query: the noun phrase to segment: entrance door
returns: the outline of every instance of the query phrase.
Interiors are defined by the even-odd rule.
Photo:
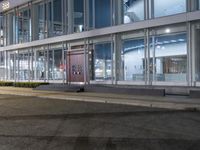
[[[82,50],[78,51],[71,51],[67,53],[67,66],[68,68],[67,67],[68,81],[71,82],[84,82],[84,51]]]

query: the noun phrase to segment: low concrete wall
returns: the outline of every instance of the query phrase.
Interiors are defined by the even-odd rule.
[[[189,97],[192,98],[200,98],[200,90],[190,90]]]
[[[113,93],[120,94],[137,95],[141,95],[158,96],[165,96],[165,89],[159,89],[143,88],[130,88],[114,87],[101,86],[87,85],[89,86],[85,86],[84,89],[85,92],[89,92],[106,93]]]

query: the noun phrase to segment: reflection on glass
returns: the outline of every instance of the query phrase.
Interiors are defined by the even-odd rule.
[[[112,68],[111,51],[111,43],[104,43],[102,44],[97,44],[95,45],[94,56],[94,64],[95,76],[95,80],[110,80],[111,78],[111,71],[112,73],[111,68]]]
[[[196,81],[200,81],[200,23],[195,23],[197,24],[192,25],[192,33],[193,33],[191,41],[192,40],[193,42],[192,48],[193,46],[195,53],[194,51],[195,55],[195,79]]]
[[[15,69],[16,65],[15,60],[15,54],[14,53],[10,53],[9,56],[9,68],[8,66],[9,75],[8,79],[13,80],[15,79],[15,72],[16,74]]]
[[[45,8],[43,3],[41,4],[39,4],[38,7],[37,12],[38,10],[38,17],[37,15],[38,19],[38,31],[39,29],[38,33],[39,39],[44,39],[46,37],[45,30]]]
[[[74,15],[73,13],[74,19],[74,32],[80,32],[84,31],[84,0],[74,0]]]
[[[144,0],[123,0],[124,13],[124,17],[123,22],[126,23],[136,22],[137,21],[144,20]]]
[[[3,42],[4,38],[4,33],[3,29],[4,25],[3,20],[4,22],[3,18],[4,17],[0,15],[0,47],[3,47],[4,45],[4,40]]]
[[[6,72],[5,67],[5,53],[6,52],[2,51],[0,53],[0,80],[6,79],[5,78],[5,70]]]
[[[198,0],[198,8],[200,11],[200,0]]]
[[[123,49],[121,54],[123,66],[124,80],[142,81],[144,80],[144,69],[145,65],[144,56],[144,39],[132,39],[130,40],[125,40],[123,43]]]
[[[45,80],[46,79],[45,70],[46,72],[45,60],[46,62],[45,51],[37,51],[36,54],[36,79],[39,80]]]
[[[53,63],[53,51],[51,50],[50,49],[48,53],[49,57],[48,55],[48,62],[49,60],[48,65],[48,70],[49,68],[48,73],[48,78],[49,80],[53,80],[53,68],[54,70]]]
[[[109,0],[95,0],[95,28],[99,28],[106,27],[111,25],[111,1]]]
[[[179,33],[181,34],[159,36],[153,37],[152,38],[151,50],[150,61],[150,70],[151,78],[156,81],[164,81],[175,82],[173,81],[180,82],[184,82],[186,81],[187,69],[187,44],[186,33]],[[156,75],[154,77],[153,73],[154,74]]]
[[[19,64],[18,79],[21,80],[28,80],[29,78],[29,52],[27,51],[20,51],[20,53],[18,55],[18,60],[17,60]]]
[[[21,43],[30,41],[31,33],[31,20],[30,15],[31,17],[31,12],[29,8],[25,8],[27,9],[19,10],[16,14],[16,22],[17,20],[16,25],[17,23],[16,28],[16,39],[17,43]]]
[[[154,17],[158,17],[171,15],[181,13],[186,12],[186,0],[154,0]]]
[[[54,79],[57,80],[62,80],[63,76],[63,73],[62,75],[64,67],[62,63],[62,49],[57,49],[59,50],[55,50],[54,53]]]
[[[60,0],[54,0],[53,3],[53,23],[52,21],[53,27],[53,35],[51,36],[61,35],[63,34],[62,27],[63,26],[62,21],[62,1]]]

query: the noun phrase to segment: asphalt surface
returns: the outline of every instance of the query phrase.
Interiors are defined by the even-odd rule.
[[[200,150],[200,112],[193,110],[173,110],[157,108],[144,107],[92,102],[84,102],[74,101],[23,96],[5,95],[0,95],[0,150]]]

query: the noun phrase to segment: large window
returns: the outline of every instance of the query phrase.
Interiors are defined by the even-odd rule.
[[[89,0],[89,27],[92,28],[101,28],[109,26],[111,26],[111,21],[112,23],[111,16],[111,0]]]
[[[34,19],[35,21],[33,25],[33,32],[34,30],[33,34],[34,40],[43,39],[47,37],[47,33],[45,21],[45,9],[46,11],[44,3],[37,3],[39,4],[35,4],[34,7]]]
[[[149,1],[154,3],[150,5],[154,5],[151,8],[153,12],[152,11],[153,16],[151,17],[158,17],[171,15],[181,13],[186,12],[186,0],[155,0],[153,1]]]
[[[5,78],[5,70],[6,72],[5,65],[5,52],[4,51],[0,51],[0,80],[4,80]]]
[[[63,68],[64,70],[63,66],[62,53],[62,45],[51,45],[51,47],[49,48],[51,48],[48,53],[49,55],[48,60],[49,58],[48,66],[49,70],[48,72],[49,76],[49,80],[62,80],[63,78],[63,70],[64,72]]]
[[[126,23],[136,22],[137,21],[144,20],[144,0],[123,0],[123,7],[124,11],[123,22]]]
[[[73,15],[74,21],[74,32],[80,32],[84,31],[84,0],[75,0],[73,1],[74,3],[74,11]]]
[[[36,72],[35,76],[35,79],[38,80],[46,80],[47,78],[47,51],[44,50],[42,46],[41,48],[36,48],[36,52],[35,50],[36,54],[35,67],[35,74]]]
[[[18,43],[29,42],[31,39],[31,17],[30,19],[31,15],[31,11],[27,6],[26,8],[19,10],[16,12],[16,31],[15,29],[16,35],[15,34],[16,39],[16,43]]]
[[[145,61],[144,44],[144,39],[142,38],[134,39],[127,39],[123,40],[123,48],[121,54],[122,63],[123,77],[122,79],[128,81],[144,81],[145,67]]]
[[[63,9],[62,4],[62,0],[54,0],[53,3],[53,14],[52,12],[53,16],[52,27],[52,32],[50,36],[55,36],[62,35],[63,33],[63,26],[62,11],[62,7]],[[63,14],[65,14],[64,12]]]
[[[112,45],[110,37],[101,37],[103,38],[92,39],[88,42],[90,43],[88,47],[89,49],[89,56],[88,54],[89,63],[88,67],[89,71],[90,80],[99,81],[101,81],[112,80],[113,72],[113,68]]]
[[[97,43],[99,44],[95,44],[94,47],[93,62],[92,62],[94,66],[94,80],[100,81],[105,80],[111,80],[112,74],[112,67],[111,50],[111,43]]]
[[[19,68],[18,73],[19,71],[18,75],[18,79],[21,80],[29,80],[30,70],[30,57],[29,50],[20,50],[18,54],[18,59],[17,59],[19,67],[18,66],[18,70]]]
[[[193,47],[195,62],[194,60],[195,64],[194,62],[195,66],[195,75],[193,80],[196,81],[200,81],[200,23],[198,22],[192,25],[192,38],[191,36],[192,44],[192,49]]]
[[[200,11],[200,0],[198,0],[198,8]]]
[[[106,27],[111,25],[111,4],[110,0],[95,0],[95,28],[97,28]]]
[[[3,42],[4,38],[3,40],[4,36],[3,33],[4,35],[3,28],[4,27],[3,20],[3,16],[0,16],[0,47],[4,46],[4,40]]]
[[[150,73],[150,77],[153,81],[157,81],[178,82],[186,82],[187,76],[187,36],[185,32],[185,28],[184,26],[180,26],[176,28],[173,28],[167,27],[164,29],[157,30],[152,31],[157,34],[155,36],[151,36],[150,50],[149,67]]]

